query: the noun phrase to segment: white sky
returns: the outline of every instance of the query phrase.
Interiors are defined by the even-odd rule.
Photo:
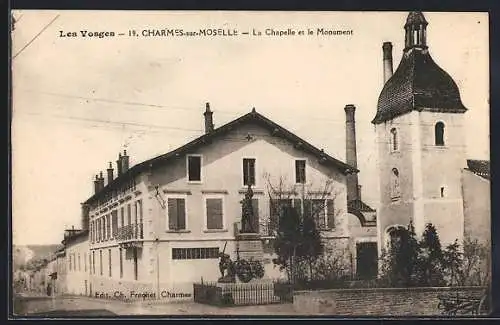
[[[382,86],[382,42],[393,41],[394,71],[399,63],[404,43],[405,12],[206,12],[14,11],[18,21],[13,37],[13,92],[14,100],[12,130],[13,172],[13,239],[15,244],[47,244],[61,242],[63,228],[80,227],[80,204],[92,194],[95,174],[106,169],[109,161],[115,163],[119,150],[128,149],[132,165],[180,146],[202,133],[204,103],[210,101],[217,127],[257,107],[257,111],[341,160],[345,159],[345,104],[356,104],[359,178],[365,201],[375,207],[378,194],[374,129],[370,121],[375,116],[377,99]],[[428,43],[432,57],[458,84],[467,112],[467,158],[489,159],[489,102],[488,17],[486,13],[424,13],[428,22]],[[212,27],[245,30],[272,28],[309,28],[353,29],[353,36],[253,37],[248,36],[209,38],[128,38],[124,36],[106,39],[60,38],[59,31],[105,31],[126,32],[130,29],[181,28],[192,30]],[[19,53],[57,14],[57,19],[30,44]]]

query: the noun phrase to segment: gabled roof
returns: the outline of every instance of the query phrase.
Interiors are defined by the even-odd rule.
[[[490,180],[490,162],[486,160],[467,160],[467,166],[468,166],[467,170],[469,170],[475,174],[486,179]]]
[[[88,204],[92,202],[100,196],[116,187],[125,180],[135,176],[146,170],[148,170],[164,164],[168,162],[172,159],[177,158],[209,143],[216,138],[225,134],[246,123],[256,123],[269,130],[274,135],[285,139],[293,143],[297,148],[315,156],[324,164],[328,164],[336,168],[344,174],[357,173],[359,170],[327,154],[323,150],[316,147],[262,115],[256,112],[255,107],[252,111],[195,139],[180,147],[167,153],[145,161],[134,166],[118,177],[100,191],[89,198],[84,204]]]

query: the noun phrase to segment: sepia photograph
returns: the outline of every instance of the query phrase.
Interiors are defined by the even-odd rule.
[[[11,125],[12,191],[10,302],[12,318],[171,316],[216,317],[220,316],[445,317],[486,318],[491,312],[491,257],[489,25],[488,12],[352,11],[186,11],[12,10],[10,23],[12,91]]]

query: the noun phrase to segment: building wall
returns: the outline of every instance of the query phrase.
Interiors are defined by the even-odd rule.
[[[490,182],[487,180],[467,170],[462,170],[462,176],[464,204],[464,216],[465,220],[464,227],[464,234],[472,239],[476,239],[489,247],[491,244],[491,199]]]
[[[333,198],[336,212],[335,228],[322,234],[330,241],[348,237],[346,190],[345,176],[332,167],[320,164],[317,158],[302,152],[289,143],[257,125],[248,125],[239,127],[222,138],[206,144],[190,154],[202,155],[202,181],[193,183],[187,181],[187,160],[185,155],[166,165],[145,171],[135,179],[135,188],[119,196],[104,206],[93,207],[90,211],[91,221],[131,202],[141,200],[144,232],[143,246],[138,257],[138,276],[135,280],[133,262],[123,248],[123,277],[119,275],[119,243],[113,238],[89,244],[95,258],[95,273],[91,274],[93,295],[97,292],[114,292],[116,287],[123,291],[150,290],[158,293],[158,283],[166,289],[191,292],[193,281],[216,281],[220,276],[218,258],[181,260],[172,260],[172,248],[191,248],[218,247],[221,252],[227,242],[226,251],[232,259],[236,259],[235,224],[241,223],[241,205],[246,189],[243,183],[243,158],[256,158],[256,184],[253,188],[255,199],[259,199],[259,216],[263,222],[269,218],[269,200],[266,175],[270,175],[274,186],[282,177],[288,190],[293,188],[300,192],[302,187],[295,184],[295,158],[307,160],[306,177],[312,191],[324,190],[326,180],[332,180],[333,188],[328,198]],[[186,201],[186,231],[172,231],[168,229],[167,209],[164,203],[171,197],[183,197]],[[208,197],[219,197],[223,199],[223,216],[224,230],[207,230],[204,200]],[[265,278],[278,278],[284,276],[272,263],[273,253],[264,254]],[[112,251],[112,276],[108,271],[109,266],[108,249]],[[100,273],[100,250],[103,254],[103,274]],[[250,140],[246,139],[249,134],[254,137]]]
[[[412,112],[375,126],[378,145],[379,169],[379,180],[380,192],[379,206],[377,210],[377,220],[379,251],[383,248],[387,239],[386,231],[388,227],[396,225],[401,225],[406,227],[413,217],[414,212],[413,195],[415,183],[414,180],[414,164],[415,162],[414,153],[418,151],[419,143],[413,139],[418,138],[418,128],[414,127],[418,117],[416,112]],[[393,200],[390,195],[391,191],[391,174],[393,168],[397,168],[399,172],[399,184],[401,196],[399,200]],[[397,131],[398,150],[395,151],[391,150],[391,131],[394,127]]]
[[[419,112],[421,137],[422,185],[424,212],[416,218],[416,228],[417,234],[421,234],[426,223],[431,223],[435,225],[441,240],[444,245],[451,243],[456,239],[462,241],[464,224],[463,213],[462,180],[461,171],[466,165],[463,114],[455,114]],[[443,122],[445,126],[444,139],[444,146],[435,146],[434,127],[437,122]],[[440,188],[444,187],[444,196],[441,197]]]
[[[396,225],[407,226],[412,219],[418,236],[425,230],[425,223],[432,223],[436,226],[443,244],[452,243],[456,238],[460,239],[463,232],[463,203],[461,189],[461,171],[465,162],[465,150],[463,134],[463,114],[446,114],[434,112],[423,112],[413,111],[376,126],[376,131],[378,140],[380,189],[380,206],[378,213],[379,242],[383,245],[387,239],[386,228]],[[399,182],[401,195],[399,200],[393,200],[390,195],[392,183],[391,172],[393,167],[399,170]],[[434,129],[435,123],[442,121],[445,125],[444,146],[435,146]],[[397,128],[399,149],[395,151],[391,149],[391,128]],[[441,198],[441,187],[445,189]]]
[[[66,248],[66,286],[67,294],[74,295],[89,295],[89,244],[87,235],[82,237],[76,238],[67,243]]]

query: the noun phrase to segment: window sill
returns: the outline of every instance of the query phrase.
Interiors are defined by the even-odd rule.
[[[167,233],[189,233],[192,231],[188,230],[166,230]]]
[[[188,179],[187,183],[190,184],[197,184],[198,185],[204,183],[200,180],[201,181],[189,181]]]
[[[254,194],[264,194],[264,190],[262,189],[257,189],[252,187],[252,190]],[[239,194],[243,194],[247,193],[248,189],[248,187],[245,187],[241,188],[238,192]]]
[[[202,231],[205,233],[221,233],[228,232],[228,230],[226,229],[206,229]]]

